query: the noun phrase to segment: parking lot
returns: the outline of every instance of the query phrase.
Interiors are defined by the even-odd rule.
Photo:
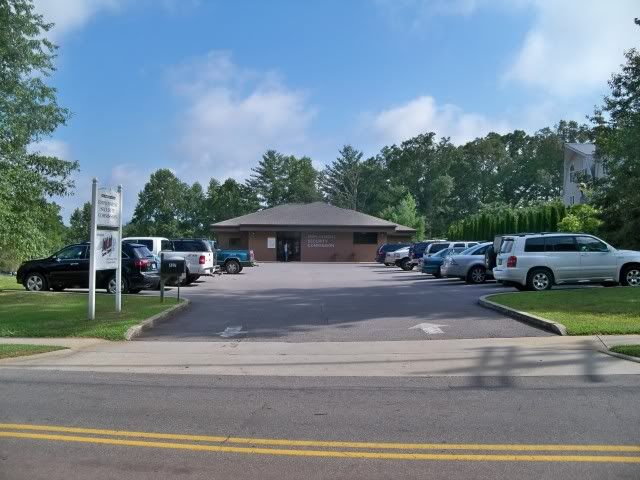
[[[227,341],[231,339],[245,341],[324,342],[506,337],[541,336],[550,334],[476,305],[478,296],[504,290],[494,282],[478,285],[468,285],[458,280],[440,279],[414,271],[406,272],[394,267],[385,267],[378,264],[351,264],[267,263],[254,268],[247,268],[240,274],[201,278],[196,284],[181,289],[181,293],[192,300],[192,305],[187,311],[158,325],[139,339],[158,340]],[[176,295],[175,288],[168,294]]]

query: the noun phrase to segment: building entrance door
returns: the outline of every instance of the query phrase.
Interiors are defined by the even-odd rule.
[[[277,232],[277,261],[300,261],[301,257],[300,255],[301,247],[301,232]]]

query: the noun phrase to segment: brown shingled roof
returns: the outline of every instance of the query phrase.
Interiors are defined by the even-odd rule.
[[[315,202],[306,204],[287,204],[263,210],[220,222],[211,225],[212,229],[228,229],[253,226],[260,227],[268,226],[307,227],[341,227],[368,228],[384,230],[394,230],[398,232],[409,233],[415,232],[415,229],[401,225],[353,210],[340,208],[323,202]]]

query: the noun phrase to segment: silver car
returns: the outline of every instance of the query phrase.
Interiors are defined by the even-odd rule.
[[[487,278],[493,278],[492,272],[486,270],[484,255],[486,251],[492,244],[492,242],[486,242],[469,248],[457,255],[447,257],[444,261],[441,270],[442,277],[457,277],[469,283],[478,284],[484,283]]]

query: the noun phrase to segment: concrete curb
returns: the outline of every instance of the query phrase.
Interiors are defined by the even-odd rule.
[[[599,351],[608,355],[622,359],[623,359],[637,363],[640,363],[640,358],[627,355],[616,352],[614,352],[609,350],[601,349]]]
[[[171,317],[190,306],[191,301],[185,298],[183,302],[153,316],[145,320],[140,324],[130,327],[125,334],[125,340],[129,341],[141,335],[146,330],[150,329],[158,323]]]
[[[482,295],[478,300],[478,304],[485,308],[491,309],[502,313],[515,319],[534,326],[557,334],[557,335],[566,336],[567,332],[566,327],[562,324],[525,312],[519,311],[494,302],[487,298],[497,294]]]

